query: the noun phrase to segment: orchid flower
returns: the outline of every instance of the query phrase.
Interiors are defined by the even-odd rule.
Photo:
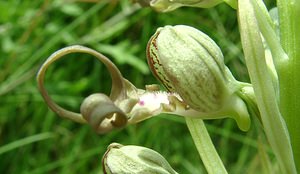
[[[149,41],[147,49],[147,55],[149,66],[154,74],[164,85],[169,91],[160,91],[158,85],[146,85],[145,89],[139,89],[122,76],[121,72],[118,69],[107,57],[96,51],[86,47],[77,45],[64,48],[52,54],[41,67],[37,75],[38,87],[45,101],[52,110],[60,116],[67,118],[80,123],[89,123],[97,133],[105,133],[110,131],[115,128],[121,128],[129,124],[134,124],[162,113],[168,113],[181,116],[205,119],[214,119],[228,117],[235,119],[240,129],[245,131],[249,129],[250,123],[249,112],[255,111],[255,101],[252,88],[250,84],[243,83],[236,81],[228,69],[224,64],[221,51],[214,41],[203,33],[191,27],[179,25],[177,26],[167,26],[159,29]],[[99,93],[93,94],[84,99],[81,105],[80,113],[76,113],[65,109],[56,104],[51,98],[44,86],[44,78],[47,68],[57,60],[70,53],[84,53],[91,54],[104,63],[108,70],[112,79],[112,86],[110,95]]]

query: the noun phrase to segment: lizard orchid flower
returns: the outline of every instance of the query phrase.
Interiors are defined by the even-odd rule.
[[[219,48],[208,36],[194,28],[180,25],[172,27],[168,26],[159,29],[149,41],[147,49],[148,62],[151,69],[154,74],[164,85],[169,91],[160,91],[158,85],[146,85],[145,89],[139,89],[122,76],[121,72],[118,69],[107,57],[96,51],[86,47],[77,45],[64,48],[52,54],[41,67],[37,75],[38,87],[45,101],[52,110],[60,116],[81,123],[87,123],[91,125],[96,132],[102,134],[110,131],[116,128],[121,128],[129,124],[134,124],[161,113],[168,113],[182,116],[206,119],[214,119],[228,117],[234,118],[237,122],[241,130],[245,130],[249,129],[250,123],[248,108],[255,108],[255,99],[250,97],[254,94],[251,85],[238,82],[234,79],[230,72],[224,64],[222,54]],[[108,70],[112,79],[112,86],[110,96],[100,93],[92,94],[84,99],[80,108],[80,113],[73,112],[65,109],[60,106],[53,101],[44,86],[44,78],[47,68],[53,63],[66,55],[72,53],[86,53],[94,56],[104,64]],[[245,104],[244,100],[251,101]]]
[[[101,134],[106,133],[116,128],[121,128],[128,124],[134,124],[161,113],[173,113],[179,115],[183,114],[186,115],[197,115],[197,111],[193,110],[188,110],[187,106],[177,94],[173,92],[160,91],[158,85],[146,85],[145,89],[137,89],[134,85],[124,78],[116,66],[106,57],[100,53],[84,46],[74,45],[59,50],[52,54],[44,63],[41,67],[37,75],[38,88],[49,108],[62,117],[70,119],[76,122],[90,124],[96,132]],[[86,53],[94,56],[106,65],[112,79],[112,85],[111,92],[109,96],[105,94],[101,93],[92,94],[84,99],[80,108],[80,113],[78,113],[64,109],[53,101],[47,91],[44,85],[44,78],[46,71],[51,64],[60,59],[66,55],[72,53]]]

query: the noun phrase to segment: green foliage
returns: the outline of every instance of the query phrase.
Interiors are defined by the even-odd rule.
[[[196,27],[212,37],[221,48],[224,55],[226,64],[230,67],[237,79],[244,81],[249,80],[242,55],[236,20],[236,13],[227,5],[223,4],[211,9],[205,9],[183,8],[167,14],[159,14],[147,8],[142,9],[128,1],[104,0],[92,3],[83,0],[73,1],[27,1],[11,0],[0,2],[0,154],[0,173],[28,173],[32,174],[53,173],[101,173],[101,158],[107,147],[112,142],[117,142],[125,145],[129,144],[146,146],[155,150],[163,155],[170,163],[175,170],[181,173],[205,173],[204,166],[199,166],[201,162],[183,118],[167,115],[163,115],[133,126],[104,135],[96,135],[91,128],[86,125],[82,125],[60,118],[47,108],[36,87],[35,76],[38,68],[45,59],[56,50],[65,46],[75,44],[80,44],[88,46],[108,56],[120,69],[123,75],[141,89],[146,84],[158,83],[147,68],[145,50],[148,40],[158,27],[166,25],[184,24]],[[47,71],[46,85],[53,99],[61,105],[74,111],[78,111],[81,102],[87,95],[100,91],[109,92],[111,83],[105,67],[95,59],[87,55],[76,54],[56,63]],[[231,119],[206,121],[216,148],[230,173],[258,172],[263,170],[260,165],[256,139],[259,133],[252,128],[246,135],[239,130]]]

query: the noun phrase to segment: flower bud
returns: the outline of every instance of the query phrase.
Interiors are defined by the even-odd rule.
[[[221,118],[229,116],[235,119],[242,130],[248,130],[250,123],[249,114],[245,102],[236,94],[243,86],[240,82],[236,81],[229,70],[225,65],[223,56],[221,51],[217,44],[208,36],[197,29],[188,26],[180,25],[175,26],[168,26],[158,29],[147,44],[147,60],[152,72],[164,85],[169,91],[178,93],[185,103],[191,108],[202,113],[207,114],[208,118]]]
[[[170,174],[178,174],[161,155],[155,151],[145,147],[129,145],[127,147],[117,143],[112,143],[108,148],[106,152],[103,157],[102,161],[103,169],[105,174],[136,174],[145,173],[145,174],[149,173]]]
[[[205,112],[214,111],[221,108],[230,91],[226,85],[225,68],[222,52],[212,39],[200,31],[188,26],[179,25],[177,26],[167,26],[158,30],[151,39],[148,44],[148,60],[151,70],[166,87],[171,91],[176,91],[183,99],[183,100],[193,108]]]
[[[157,11],[162,12],[167,12],[172,11],[180,7],[185,6],[196,7],[205,8],[209,8],[214,6],[218,4],[224,0],[135,0],[143,6],[145,6],[147,5],[153,8]]]

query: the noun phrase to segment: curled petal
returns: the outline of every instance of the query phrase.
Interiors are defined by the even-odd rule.
[[[52,100],[44,86],[44,78],[46,71],[51,64],[59,59],[65,55],[76,51],[74,51],[74,46],[71,47],[67,47],[59,50],[52,54],[44,63],[39,70],[38,74],[37,75],[37,80],[38,88],[42,96],[47,104],[50,108],[51,109],[60,116],[66,118],[67,118],[80,123],[86,123],[86,122],[81,115],[81,114],[66,110],[58,105]]]
[[[127,98],[124,80],[121,74],[118,69],[108,58],[96,51],[83,46],[74,45],[59,50],[52,54],[44,63],[41,67],[37,75],[38,88],[48,106],[56,113],[60,116],[66,118],[70,119],[76,122],[83,123],[89,122],[98,132],[104,132],[109,130],[113,127],[121,127],[125,125],[127,121],[125,115],[117,106],[113,105],[113,101],[123,100],[123,99]],[[85,115],[83,118],[82,114],[70,111],[63,108],[58,105],[52,100],[44,86],[44,78],[47,68],[53,63],[64,56],[71,53],[86,53],[94,56],[103,63],[104,63],[110,73],[112,80],[112,87],[110,97],[104,96],[102,93],[100,99],[96,100],[101,102],[97,106],[97,111],[102,110],[98,115],[93,113],[86,114],[89,111],[87,111],[86,103],[83,108]],[[109,101],[111,102],[103,103],[105,97],[105,101],[111,100]],[[95,108],[90,106],[94,112]],[[102,107],[101,104],[105,104]]]
[[[104,94],[99,93],[97,94],[93,94],[87,97],[83,102],[80,109],[81,113],[83,116],[94,129],[97,133],[105,133],[110,131],[115,128],[120,128],[126,125],[127,123],[127,118],[125,113],[111,101],[111,99]]]

